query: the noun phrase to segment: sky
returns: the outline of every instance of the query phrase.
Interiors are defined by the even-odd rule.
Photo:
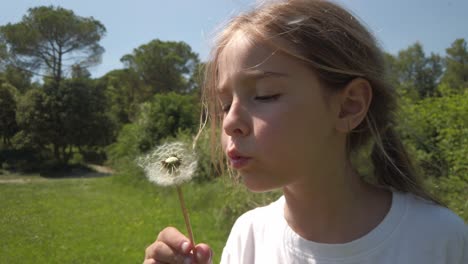
[[[100,43],[105,49],[101,64],[90,68],[93,77],[99,77],[112,70],[123,68],[120,58],[126,54],[130,54],[134,49],[155,39],[166,41],[183,41],[189,44],[193,50],[198,54],[203,62],[207,59],[214,35],[229,18],[254,6],[257,0],[112,0],[0,0],[0,25],[19,22],[29,8],[44,5],[53,5],[73,10],[75,14],[84,17],[93,17],[101,22],[106,28],[106,34]],[[418,41],[423,45],[426,54],[433,52],[442,55],[455,39],[460,38],[468,39],[468,0],[334,0],[349,9],[366,24],[376,36],[384,50],[390,53],[395,54]]]

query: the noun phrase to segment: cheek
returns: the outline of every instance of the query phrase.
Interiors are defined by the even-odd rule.
[[[228,137],[226,133],[223,131],[221,134],[221,139],[220,137],[221,143],[221,145],[224,152],[227,148],[228,141]]]

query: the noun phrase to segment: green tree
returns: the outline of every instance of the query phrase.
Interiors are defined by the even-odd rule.
[[[8,63],[14,64],[18,68],[26,69],[38,74],[41,73],[54,81],[54,88],[58,88],[63,78],[65,69],[77,64],[83,67],[86,67],[98,63],[104,50],[98,43],[105,33],[105,27],[98,21],[93,18],[88,18],[77,16],[72,11],[59,7],[47,6],[42,6],[29,9],[27,14],[22,18],[21,22],[14,24],[10,23],[0,27],[0,37],[3,41],[3,46],[8,50]]]
[[[78,64],[76,64],[72,66],[71,71],[71,78],[74,79],[88,79],[91,77],[91,73],[84,67]]]
[[[204,73],[206,64],[202,62],[199,62],[195,67],[191,74],[191,75],[189,79],[189,85],[191,88],[191,93],[196,94],[201,98],[202,86],[203,88],[204,82]]]
[[[3,82],[0,78],[0,135],[3,141],[3,145],[7,147],[11,146],[11,138],[15,135],[18,130],[18,127],[16,121],[16,102],[17,92],[15,88],[6,82]]]
[[[164,140],[172,138],[176,138],[179,134],[193,135],[198,128],[199,114],[199,101],[197,97],[193,95],[183,95],[172,92],[165,94],[157,94],[149,101],[142,104],[139,110],[136,120],[132,123],[124,125],[117,138],[117,141],[108,147],[108,155],[112,163],[118,167],[123,164],[128,166],[128,162],[133,162],[138,155],[153,148]]]
[[[6,65],[5,69],[3,73],[5,80],[13,86],[20,92],[23,93],[29,89],[30,89],[32,85],[31,82],[32,75],[30,72],[14,67],[11,65]]]
[[[189,45],[183,42],[163,41],[156,39],[135,49],[132,54],[128,54],[122,57],[121,60],[127,68],[133,69],[137,73],[139,77],[145,84],[150,86],[153,94],[158,93],[163,93],[172,91],[177,92],[188,92],[193,88],[192,84],[188,81],[199,61],[198,55],[192,51]]]
[[[21,101],[18,108],[18,121],[25,134],[23,138],[36,142],[43,150],[50,147],[56,161],[63,164],[67,163],[74,153],[74,147],[83,152],[83,147],[92,148],[109,144],[113,137],[112,133],[113,129],[112,124],[106,115],[106,100],[104,94],[104,88],[96,85],[92,80],[86,79],[74,79],[65,81],[57,88],[45,85],[44,89],[33,89],[27,92]]]
[[[446,69],[442,81],[450,90],[460,92],[468,88],[468,49],[467,42],[463,39],[456,39],[452,44],[450,48],[446,49],[447,54],[445,59]]]
[[[5,66],[7,63],[7,57],[8,52],[7,50],[7,46],[5,42],[1,37],[0,40],[0,70],[2,70]]]
[[[145,85],[139,78],[136,72],[132,69],[121,69],[119,70],[114,70],[108,73],[99,79],[99,82],[106,87],[106,96],[109,103],[109,107],[110,115],[119,126],[129,123],[135,120],[138,109],[138,105],[152,97],[147,85]]]
[[[397,57],[387,57],[387,61],[391,65],[390,67],[393,71],[393,82],[397,82],[397,86],[398,86],[411,96],[418,98],[422,98],[435,95],[439,82],[443,72],[443,66],[441,56],[433,53],[427,58],[420,43],[415,43],[406,49],[399,52]]]
[[[46,149],[47,143],[49,143],[54,136],[54,128],[53,123],[50,119],[50,110],[52,110],[50,106],[50,99],[42,89],[31,89],[24,94],[19,100],[17,108],[17,121],[20,128],[22,130],[19,134],[16,140],[16,145],[21,146],[21,148],[28,148],[33,147],[41,152]],[[35,146],[30,146],[32,144]]]
[[[466,158],[468,154],[468,115],[468,89],[462,93],[447,95],[440,97],[431,97],[425,98],[415,103],[404,104],[402,108],[400,129],[406,144],[412,151],[420,167],[421,173],[427,180],[433,189],[451,208],[464,217],[468,217],[468,206],[466,202],[468,198],[468,162]]]
[[[197,125],[199,120],[199,108],[198,99],[191,95],[181,95],[173,92],[166,94],[156,94],[151,101],[142,104],[139,117],[135,122],[140,124],[146,135],[146,136],[141,139],[139,146],[142,151],[147,151],[161,142],[161,140],[170,137],[175,138],[179,133],[184,132],[192,135],[198,127]]]

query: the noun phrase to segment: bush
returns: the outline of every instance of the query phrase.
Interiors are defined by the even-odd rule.
[[[403,106],[400,130],[420,169],[420,173],[424,176],[432,192],[437,196],[459,215],[467,219],[468,203],[468,161],[465,157],[468,157],[468,118],[468,89],[462,94],[452,94],[441,97],[426,98],[414,104],[407,104]]]
[[[167,94],[159,94],[154,97],[153,100],[142,105],[136,121],[130,124],[124,125],[117,138],[116,142],[107,148],[108,163],[120,172],[134,170],[134,162],[137,157],[166,141],[178,138],[185,141],[191,140],[193,135],[198,127],[199,109],[194,96],[188,95],[182,95],[173,93]]]

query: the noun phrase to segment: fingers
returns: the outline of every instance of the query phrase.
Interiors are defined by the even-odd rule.
[[[146,249],[145,254],[145,260],[144,264],[176,263],[187,263],[208,264],[212,264],[212,256],[213,254],[211,248],[206,244],[201,243],[194,248],[189,239],[173,227],[167,227],[159,233],[157,240]]]
[[[173,249],[162,242],[160,241],[156,241],[147,248],[145,252],[145,259],[151,259],[169,263],[177,262],[176,256],[177,254]]]
[[[190,254],[192,246],[188,238],[187,238],[181,233],[176,229],[172,227],[168,227],[160,232],[157,239],[154,243],[147,247],[145,251],[145,260],[144,264],[176,263],[192,263]]]
[[[189,254],[193,247],[190,242],[190,240],[174,227],[168,227],[159,233],[157,240],[162,242],[173,249],[176,252],[184,255]]]
[[[206,244],[201,243],[196,246],[194,250],[195,260],[196,258],[196,263],[201,264],[211,264],[212,262],[212,257],[213,253],[210,247]]]

